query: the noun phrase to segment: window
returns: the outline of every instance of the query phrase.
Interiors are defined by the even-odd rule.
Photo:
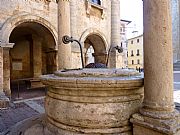
[[[99,0],[91,0],[92,3],[96,4],[101,5],[101,1]]]
[[[131,54],[131,56],[134,56],[133,51],[132,49]]]
[[[131,44],[133,44],[133,40],[132,39]]]
[[[138,58],[137,63],[138,64],[140,64],[140,60]]]
[[[120,28],[121,33],[123,30],[123,28]]]
[[[134,64],[134,60],[132,60],[132,66]]]
[[[137,50],[137,56],[139,56],[140,55],[139,50],[138,48]]]
[[[104,19],[106,12],[104,7],[103,6],[102,0],[87,0],[85,1],[86,5],[86,13],[88,16],[86,17],[95,16],[99,18]],[[95,13],[98,12],[98,14]]]
[[[128,50],[127,52],[127,58],[128,56]]]
[[[137,43],[139,43],[139,39],[137,39]]]

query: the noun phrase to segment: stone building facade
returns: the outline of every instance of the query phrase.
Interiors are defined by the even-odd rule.
[[[141,35],[134,37],[130,39],[128,39],[128,68],[138,69],[142,69],[144,67],[143,52],[143,36],[141,33]]]
[[[121,34],[120,33],[121,37],[121,46],[123,49],[123,66],[121,67],[126,68],[128,64],[128,60],[127,55],[128,50],[127,35],[127,28],[130,22],[131,24],[131,21],[127,20],[125,20],[121,19],[121,26],[120,30]]]
[[[0,71],[1,77],[0,81],[1,93],[4,92],[9,98],[11,95],[10,82],[13,80],[28,78],[26,79],[36,78],[43,74],[49,74],[58,69],[67,68],[81,68],[81,63],[79,46],[74,42],[69,46],[67,45],[65,51],[69,49],[69,53],[64,54],[64,50],[59,46],[61,43],[61,34],[66,28],[70,28],[70,32],[66,34],[78,40],[82,44],[84,59],[84,63],[88,65],[88,60],[87,55],[89,47],[94,50],[93,57],[94,55],[94,61],[98,63],[106,63],[107,59],[107,54],[110,47],[114,47],[121,44],[119,33],[120,35],[120,23],[116,23],[120,21],[120,13],[115,11],[119,11],[120,5],[119,1],[105,0],[96,1],[88,0],[74,0],[70,1],[69,17],[69,21],[65,15],[61,22],[61,15],[57,13],[58,11],[58,5],[56,0],[0,0],[0,37],[1,55],[0,53],[1,62]],[[118,53],[113,49],[111,54],[110,54],[108,66],[111,67],[122,67],[122,55]],[[59,8],[62,12],[64,9]],[[60,38],[58,42],[58,34]],[[68,62],[68,66],[64,63]],[[64,14],[68,14],[65,11]],[[70,24],[68,27],[68,21]],[[61,25],[58,27],[58,23]],[[66,62],[62,61],[65,59]]]

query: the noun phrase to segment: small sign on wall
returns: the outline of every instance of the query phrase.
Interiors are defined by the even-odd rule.
[[[12,64],[12,70],[16,70],[21,71],[22,69],[22,60],[17,60],[19,61],[13,61]]]

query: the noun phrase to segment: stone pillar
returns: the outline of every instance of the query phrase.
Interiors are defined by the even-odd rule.
[[[3,49],[4,48],[0,47],[0,92],[3,92]]]
[[[102,52],[103,53],[94,53],[92,54],[95,60],[95,63],[101,63],[106,64],[106,60],[107,54]]]
[[[111,0],[111,46],[110,46],[112,49],[111,53],[110,51],[109,63],[109,67],[111,68],[115,68],[116,66],[116,54],[117,56],[116,52],[117,53],[115,49],[112,47],[118,46],[116,45],[120,45],[121,41],[120,36],[120,0]]]
[[[172,32],[171,27],[172,29],[170,10],[170,0],[144,0],[144,61],[145,74],[144,82],[144,97],[143,106],[140,110],[140,114],[135,114],[131,120],[133,124],[134,130],[134,135],[163,135],[167,134],[174,135],[180,135],[179,118],[179,113],[176,112],[174,108],[173,93],[173,78],[172,45]]]
[[[64,44],[62,41],[62,37],[65,35],[71,36],[70,33],[70,1],[68,0],[59,0],[58,3],[58,35],[59,33],[58,38],[58,45],[59,43],[58,50],[58,63],[59,69],[67,68],[71,68],[71,48],[70,44]]]
[[[33,36],[32,39],[33,37],[33,77],[40,77],[38,76],[42,75],[42,38],[37,37]]]
[[[79,23],[77,23],[79,18],[77,16],[77,0],[71,0],[70,5],[70,20],[71,32],[71,36],[75,39],[79,40],[80,37],[79,36],[77,33],[78,33],[78,29],[77,24]],[[72,42],[71,44],[72,58],[73,56],[72,63],[76,62],[76,66],[74,63],[72,66],[72,68],[79,68],[79,64],[81,68],[82,63],[81,65],[81,61],[79,61],[79,57],[76,56],[78,55],[80,56],[81,54],[80,53],[79,44],[78,46],[77,42]],[[84,48],[84,43],[82,43],[81,44]],[[83,55],[84,57],[84,59],[86,59],[85,57],[87,56]],[[84,55],[84,50],[83,53]]]
[[[11,96],[10,83],[10,64],[9,53],[9,49],[13,47],[14,44],[8,43],[1,43],[0,46],[0,108],[6,108],[9,104],[9,98],[7,98],[6,95],[9,97]]]
[[[77,15],[77,1],[76,0],[72,0],[70,3],[70,18],[71,22],[70,20],[71,32],[71,36],[76,39],[80,39],[79,38],[77,34],[77,18],[78,20]],[[77,48],[79,48],[79,47],[76,43]]]
[[[10,53],[9,55],[10,48],[12,48],[14,44],[9,44],[8,46],[10,47],[4,47],[3,50],[3,89],[5,93],[8,97],[11,97],[10,81]]]

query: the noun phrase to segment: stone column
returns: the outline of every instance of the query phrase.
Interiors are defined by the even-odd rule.
[[[3,49],[4,48],[0,47],[0,92],[3,92]]]
[[[167,134],[174,135],[179,135],[180,133],[179,128],[180,130],[179,123],[179,113],[176,112],[174,108],[173,93],[173,78],[172,45],[172,29],[170,10],[170,0],[143,0],[144,4],[144,67],[145,71],[144,84],[144,97],[143,106],[140,110],[140,114],[135,114],[131,120],[133,123],[134,131],[133,135],[163,135]]]
[[[107,54],[102,52],[103,53],[94,53],[92,54],[95,60],[95,63],[101,63],[106,64],[106,60]]]
[[[10,80],[10,56],[9,52],[11,47],[12,49],[14,44],[9,44],[5,47],[3,47],[3,89],[5,93],[8,97],[11,97]]]
[[[112,49],[111,53],[110,51],[109,63],[109,67],[114,68],[116,67],[116,54],[117,56],[116,52],[117,53],[115,49],[112,47],[118,46],[116,45],[120,45],[121,41],[120,36],[120,0],[111,0],[111,46],[110,46]]]
[[[40,77],[38,76],[42,75],[42,38],[33,36],[32,39],[33,37],[33,77]]]
[[[80,36],[76,33],[78,33],[78,20],[79,18],[77,16],[77,0],[71,0],[70,5],[70,20],[71,32],[71,36],[75,39],[79,40]],[[71,45],[72,57],[73,55],[72,63],[76,62],[77,61],[78,61],[75,66],[73,63],[72,67],[72,68],[76,68],[81,67],[81,61],[79,61],[79,57],[76,56],[78,55],[80,56],[81,54],[80,53],[79,44],[78,46],[77,42],[72,42]],[[87,58],[85,58],[86,56],[84,55],[85,53],[83,50],[83,54],[84,58],[85,59]],[[82,47],[84,47],[84,43],[85,42],[81,43]]]
[[[76,0],[72,0],[70,3],[70,18],[71,22],[70,20],[71,32],[71,36],[76,39],[78,39],[79,38],[77,34],[77,19],[78,21],[77,14],[77,1]],[[79,48],[79,47],[76,43],[77,48]]]
[[[71,36],[70,33],[70,1],[68,0],[59,0],[58,3],[58,35],[59,33],[58,38],[58,45],[59,43],[58,52],[58,68],[60,69],[67,68],[71,68],[71,48],[70,44],[64,44],[62,41],[62,37],[65,35]]]

